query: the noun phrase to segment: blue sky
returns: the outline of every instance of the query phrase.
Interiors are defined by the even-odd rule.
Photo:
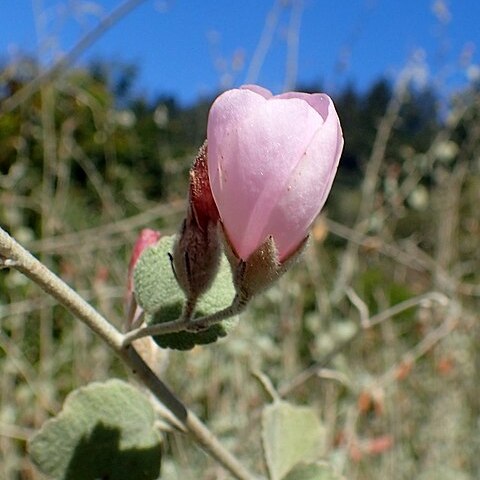
[[[207,94],[252,80],[278,93],[284,88],[286,76],[287,36],[291,19],[292,8],[284,8],[276,17],[276,25],[265,57],[256,75],[249,67],[255,55],[268,14],[274,10],[275,0],[148,0],[108,32],[82,56],[81,63],[93,58],[137,64],[138,70],[137,89],[151,96],[162,93],[172,94],[187,103]],[[333,94],[349,81],[364,89],[382,74],[394,79],[414,56],[426,65],[429,80],[436,82],[440,89],[459,88],[467,82],[467,75],[479,71],[475,65],[480,64],[480,0],[303,0],[299,37],[297,79],[301,83],[321,82],[324,90]],[[119,0],[0,0],[0,56],[3,61],[12,59],[21,52],[40,55],[44,63],[72,47],[82,34],[94,25],[100,15],[109,11],[119,4]]]

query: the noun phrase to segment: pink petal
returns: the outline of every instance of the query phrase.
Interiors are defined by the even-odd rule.
[[[316,135],[306,150],[304,155],[292,174],[280,200],[271,214],[265,231],[277,232],[274,237],[281,261],[288,257],[306,237],[312,223],[321,210],[325,203],[331,188],[339,162],[343,145],[343,139],[337,117],[330,115],[322,128],[318,130]]]
[[[245,90],[249,90],[260,95],[266,99],[269,99],[273,97],[272,93],[267,89],[263,87],[257,85],[251,84],[241,85],[240,89]]]
[[[277,96],[274,98],[283,99],[287,99],[296,98],[301,99],[305,101],[319,113],[324,120],[326,120],[329,114],[329,110],[332,104],[332,102],[329,96],[323,93],[309,94],[301,92],[287,92]]]

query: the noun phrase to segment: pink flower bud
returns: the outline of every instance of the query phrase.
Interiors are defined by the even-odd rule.
[[[127,290],[125,302],[126,316],[125,327],[127,331],[139,327],[143,324],[143,310],[137,303],[134,294],[133,276],[135,267],[143,252],[148,248],[156,244],[161,239],[161,232],[152,229],[147,228],[142,229],[134,245],[129,263],[127,279]],[[135,340],[133,344],[138,353],[140,354],[150,368],[159,375],[163,372],[167,361],[166,350],[161,350],[151,337],[146,337]]]
[[[221,252],[221,246],[217,226],[219,218],[217,207],[213,198],[209,183],[208,167],[207,162],[208,150],[206,141],[199,151],[190,172],[189,193],[187,215],[177,236],[174,245],[172,259],[177,282],[186,295],[189,301],[193,304],[199,296],[209,289],[218,271]]]
[[[128,269],[127,280],[126,309],[127,317],[127,323],[130,325],[141,313],[141,309],[136,304],[133,294],[133,274],[135,266],[144,250],[158,242],[161,236],[161,232],[146,228],[140,232],[134,245],[131,256]]]
[[[219,219],[219,213],[212,194],[209,182],[207,159],[208,153],[207,143],[205,142],[199,150],[198,154],[190,171],[189,196],[189,206],[193,211],[192,213],[199,228],[203,230],[207,229],[210,223],[216,224]]]
[[[267,90],[257,86],[250,85],[224,92],[214,101],[209,114],[207,131],[208,147],[208,167],[211,188],[225,232],[232,247],[239,258],[246,260],[271,236],[277,250],[279,262],[283,262],[298,249],[307,236],[312,223],[325,203],[333,182],[343,147],[343,138],[340,123],[332,101],[326,94],[311,94],[292,92],[274,96]]]
[[[128,269],[128,290],[131,292],[133,289],[133,271],[136,264],[144,250],[149,247],[156,244],[160,240],[161,234],[160,232],[149,228],[144,228],[146,229],[142,229],[134,245],[131,256]]]

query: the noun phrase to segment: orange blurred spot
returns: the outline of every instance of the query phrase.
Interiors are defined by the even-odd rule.
[[[379,416],[383,415],[384,411],[384,397],[383,390],[376,388],[370,392],[365,390],[361,392],[357,400],[357,407],[360,414],[364,414],[368,412],[373,410],[375,414]]]
[[[372,405],[372,397],[370,393],[366,391],[362,391],[359,396],[357,400],[357,406],[359,413],[365,413],[369,411]]]
[[[454,361],[451,357],[447,356],[443,357],[441,357],[438,361],[436,368],[439,374],[446,376],[450,374],[454,370],[455,366],[455,362]]]
[[[359,442],[355,442],[350,445],[349,450],[349,455],[353,462],[359,462],[366,455],[379,455],[391,449],[394,444],[394,440],[393,436],[389,434],[385,434],[374,438],[363,440]]]
[[[315,242],[322,243],[326,238],[328,234],[328,228],[324,217],[318,217],[313,226],[311,235]]]
[[[361,450],[356,444],[350,446],[349,453],[350,457],[354,462],[358,462],[362,459],[363,455],[362,451]]]
[[[373,253],[378,252],[381,248],[383,243],[381,239],[377,236],[370,236],[363,241],[361,247],[362,251],[366,253]]]
[[[108,280],[109,276],[109,268],[106,266],[99,266],[96,271],[95,277],[95,281],[100,283],[104,283]]]
[[[394,444],[394,440],[392,435],[387,434],[368,440],[364,445],[362,450],[367,454],[371,455],[375,455],[380,454],[392,448]]]
[[[400,381],[403,380],[408,377],[408,376],[411,372],[413,368],[413,362],[410,360],[405,360],[399,364],[395,372],[395,376],[396,380]]]

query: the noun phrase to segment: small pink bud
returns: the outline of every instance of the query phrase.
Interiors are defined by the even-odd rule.
[[[147,248],[156,244],[161,239],[161,232],[152,229],[146,228],[141,230],[134,245],[129,263],[127,279],[127,289],[125,307],[126,305],[126,330],[128,331],[143,324],[143,309],[137,304],[134,293],[134,287],[133,283],[134,269],[142,254]],[[165,350],[161,350],[151,337],[139,338],[133,342],[134,347],[146,362],[151,369],[158,374],[162,373],[168,359]]]
[[[227,238],[237,257],[245,261],[269,239],[273,240],[280,264],[284,262],[299,249],[308,235],[311,225],[325,203],[333,182],[343,147],[342,129],[332,101],[326,94],[311,94],[292,92],[274,96],[268,90],[251,85],[227,91],[218,97],[213,104],[209,114],[207,131],[208,147],[208,169],[211,188]]]
[[[134,245],[131,256],[128,269],[127,280],[126,309],[128,327],[138,318],[141,313],[141,309],[136,304],[133,294],[133,277],[134,269],[141,255],[145,249],[157,243],[161,236],[161,232],[146,228],[140,232]]]
[[[133,289],[133,274],[134,268],[136,264],[144,250],[150,246],[154,245],[160,240],[161,236],[161,232],[148,228],[144,228],[146,229],[142,229],[134,245],[131,256],[128,269],[128,290],[130,293]]]

